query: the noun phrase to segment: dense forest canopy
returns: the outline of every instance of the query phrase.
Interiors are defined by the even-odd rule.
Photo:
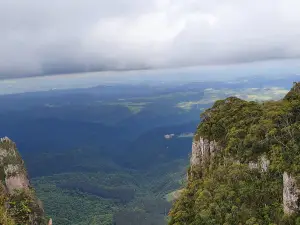
[[[211,141],[216,141],[222,150],[205,163],[189,169],[189,179],[181,196],[174,206],[170,213],[170,225],[213,225],[222,224],[226,225],[243,224],[251,225],[258,224],[274,225],[285,224],[300,224],[300,217],[299,208],[296,207],[293,211],[285,212],[283,205],[283,173],[289,174],[297,183],[290,189],[300,190],[296,187],[299,183],[300,161],[300,83],[294,83],[293,88],[281,101],[256,102],[252,101],[248,102],[235,97],[231,97],[218,101],[201,115],[202,121],[198,127],[194,138],[194,142],[202,138]],[[263,156],[268,160],[268,167],[265,172],[258,166],[253,169],[253,162],[259,162]]]

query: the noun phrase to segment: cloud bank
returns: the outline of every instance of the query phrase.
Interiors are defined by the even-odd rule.
[[[228,64],[275,59],[300,58],[300,0],[294,0],[157,0],[150,0],[146,1],[136,0],[29,0],[0,0],[0,77],[20,76],[102,70],[122,70],[207,65]]]

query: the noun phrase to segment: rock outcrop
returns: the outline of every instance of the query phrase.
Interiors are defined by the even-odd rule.
[[[205,165],[210,162],[211,159],[216,153],[217,152],[221,150],[220,146],[218,146],[217,142],[213,141],[210,141],[201,137],[200,136],[199,140],[194,140],[192,144],[192,153],[190,161],[191,168],[196,167],[200,165]]]
[[[44,216],[44,211],[39,200],[35,197],[34,191],[30,184],[24,162],[21,157],[17,150],[15,143],[8,138],[6,137],[0,139],[0,181],[1,188],[0,196],[4,201],[0,207],[7,209],[8,215],[12,217],[16,224],[39,225],[47,224]]]
[[[199,140],[194,140],[192,144],[192,154],[190,160],[191,169],[209,165],[211,161],[217,152],[221,151],[222,149],[218,144],[216,141],[210,141],[201,137],[200,136]],[[263,172],[267,172],[268,168],[270,164],[270,160],[264,155],[260,156],[257,162],[251,161],[248,164],[249,168],[252,169],[260,169],[262,173]],[[240,163],[238,160],[234,160],[239,164]]]
[[[300,211],[300,204],[299,200],[300,190],[298,186],[297,185],[296,179],[291,175],[286,172],[284,172],[283,177],[283,205],[284,213],[290,215],[292,214]]]
[[[14,191],[23,190],[28,190],[30,186],[26,170],[24,164],[24,163],[18,152],[17,152],[15,144],[14,144],[9,138],[5,137],[0,139],[0,167],[2,175],[2,179],[1,179],[5,184],[5,186],[10,195],[14,193]]]
[[[252,169],[260,169],[262,173],[263,172],[267,172],[268,168],[270,164],[270,161],[265,155],[261,155],[263,156],[260,156],[258,162],[256,162],[250,161],[248,164],[249,168]]]
[[[197,174],[197,176],[201,175],[205,169],[205,168],[209,167],[209,165],[212,161],[212,160],[216,153],[220,151],[221,147],[218,145],[216,141],[210,141],[210,140],[199,137],[199,139],[194,139],[193,143],[192,144],[192,154],[190,160],[190,170],[187,174],[187,180]]]

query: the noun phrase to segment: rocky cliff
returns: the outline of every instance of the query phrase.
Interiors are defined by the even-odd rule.
[[[0,162],[2,177],[1,181],[2,180],[5,185],[5,187],[9,194],[13,194],[15,191],[22,190],[28,190],[30,186],[26,170],[24,164],[24,163],[20,156],[16,150],[16,146],[15,145],[9,138],[5,137],[0,139]]]
[[[193,172],[198,172],[196,173],[202,172],[198,170],[200,169],[204,170],[208,167],[214,162],[214,157],[218,152],[222,151],[222,147],[215,141],[211,141],[202,137],[199,137],[199,140],[193,140],[192,145],[192,152],[190,160],[190,170],[188,176],[192,176]],[[267,172],[268,169],[270,164],[270,160],[268,159],[266,155],[263,154],[259,157],[258,157],[257,161],[249,161],[248,164],[249,169],[258,169],[262,172]],[[241,164],[239,160],[235,160],[236,165],[237,164]],[[229,158],[227,158],[227,161],[229,161]]]
[[[204,166],[207,163],[209,163],[216,153],[222,149],[218,145],[216,141],[211,141],[207,139],[200,137],[199,140],[194,140],[192,144],[192,153],[191,157],[190,162],[192,168],[200,166]]]
[[[226,224],[230,225],[239,224],[300,224],[300,115],[300,83],[294,83],[293,87],[283,100],[260,103],[256,102],[248,102],[235,97],[217,101],[212,108],[208,109],[201,115],[202,121],[198,127],[193,141],[187,185],[170,213],[170,224],[174,225],[185,224]]]
[[[283,177],[283,205],[284,213],[288,215],[299,213],[299,201],[300,191],[300,187],[297,183],[297,181],[294,177],[290,175],[286,172],[284,172]]]
[[[34,191],[30,184],[24,162],[20,156],[14,143],[9,138],[5,137],[0,139],[0,181],[1,179],[0,188],[0,212],[4,215],[0,215],[0,224],[10,224],[39,225],[46,224],[44,216],[44,212],[40,202],[35,196]]]

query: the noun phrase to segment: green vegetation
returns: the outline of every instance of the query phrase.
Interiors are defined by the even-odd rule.
[[[46,224],[44,213],[39,201],[36,197],[34,190],[28,185],[27,172],[23,161],[16,148],[16,145],[12,141],[7,138],[1,138],[0,145],[0,172],[1,176],[0,189],[0,224],[7,225],[30,225],[37,224],[41,225]]]
[[[282,195],[283,186],[282,181],[282,173],[287,172],[300,181],[298,177],[300,170],[300,91],[300,83],[295,83],[293,88],[282,100],[259,103],[252,101],[248,102],[235,97],[230,97],[224,100],[216,101],[212,108],[208,109],[201,115],[202,121],[198,128],[195,137],[196,141],[201,137],[210,140],[215,140],[222,149],[214,157],[195,168],[189,170],[189,181],[179,200],[175,203],[170,213],[169,225],[219,225],[237,225],[241,224],[252,225],[287,225],[299,224],[300,216],[296,213],[290,216],[284,215]],[[263,154],[271,161],[268,170],[264,172],[259,169],[249,169],[248,162],[258,162]]]
[[[42,93],[35,93],[1,97],[0,101],[2,105],[0,121],[1,127],[0,132],[2,136],[7,135],[17,141],[20,150],[28,168],[32,183],[36,190],[38,197],[42,200],[47,216],[53,218],[53,225],[69,225],[104,224],[110,225],[114,222],[118,225],[157,225],[166,224],[167,213],[173,200],[177,198],[181,192],[175,191],[182,187],[182,180],[185,176],[185,171],[188,164],[187,156],[190,151],[193,134],[191,134],[199,120],[199,113],[210,107],[214,101],[232,95],[239,96],[244,99],[258,100],[273,98],[277,99],[287,91],[283,88],[271,88],[270,90],[249,88],[260,86],[255,83],[236,85],[215,82],[209,83],[195,83],[175,85],[164,85],[157,87],[147,86],[116,86]],[[174,134],[173,138],[165,139],[165,134]],[[5,178],[0,169],[0,180]],[[275,87],[279,84],[270,84]]]
[[[165,195],[181,186],[180,181],[185,170],[186,160],[179,163],[171,163],[167,165],[160,166],[148,173],[147,172],[123,170],[111,172],[74,173],[67,173],[44,177],[36,178],[32,180],[33,184],[37,190],[37,194],[43,203],[47,213],[53,220],[55,224],[62,225],[67,225],[72,224],[81,225],[92,224],[111,225],[113,221],[124,221],[125,217],[128,224],[165,224],[165,219],[172,204],[163,199]],[[176,173],[170,172],[179,165],[182,172]]]
[[[0,224],[3,225],[15,225],[15,223],[14,221],[9,214],[7,208],[5,206],[6,202],[8,202],[8,199],[3,186],[0,183]]]
[[[0,224],[3,225],[15,225],[15,223],[12,218],[8,215],[7,211],[1,204],[0,209]]]
[[[164,224],[172,203],[165,200],[165,195],[181,187],[181,181],[188,163],[186,156],[190,149],[192,138],[175,138],[168,140],[164,139],[164,134],[172,132],[179,134],[193,130],[195,122],[186,124],[152,129],[142,134],[135,140],[129,143],[120,141],[119,135],[106,129],[101,133],[97,134],[95,140],[85,134],[76,136],[79,140],[86,136],[86,140],[76,143],[77,148],[61,152],[50,152],[41,154],[35,153],[25,161],[31,165],[29,174],[34,177],[30,180],[37,191],[37,195],[43,203],[46,215],[52,218],[55,225],[61,225],[94,224],[100,224],[111,225],[113,221],[125,221],[134,224]],[[69,140],[55,141],[55,144],[65,142]],[[90,128],[82,130],[86,132],[91,132]],[[77,138],[73,138],[69,141],[76,142]],[[83,142],[89,146],[80,145]]]
[[[37,224],[41,225],[46,224],[46,221],[44,217],[44,213],[37,199],[36,200],[35,194],[33,190],[18,190],[13,194],[9,196],[8,203],[9,203],[8,212],[14,220],[16,224],[29,225],[33,224]]]

